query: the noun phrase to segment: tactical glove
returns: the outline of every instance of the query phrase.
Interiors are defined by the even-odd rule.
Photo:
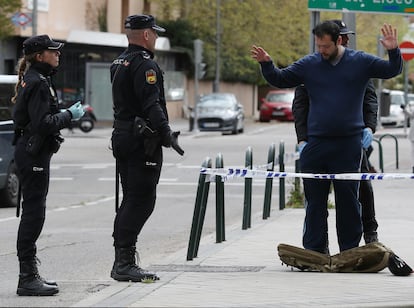
[[[83,110],[83,106],[82,106],[80,101],[78,101],[70,107],[68,109],[72,116],[72,120],[78,120],[84,115],[85,111]]]
[[[178,141],[178,136],[180,133],[180,131],[174,131],[176,132],[171,132],[170,136],[171,140],[171,146],[178,154],[182,156],[184,154],[184,150],[179,146]]]

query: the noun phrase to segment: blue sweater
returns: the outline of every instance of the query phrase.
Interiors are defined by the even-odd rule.
[[[289,88],[304,84],[309,93],[308,136],[343,136],[359,134],[365,126],[363,119],[363,100],[366,87],[370,78],[377,78],[386,79],[391,78],[401,73],[403,64],[399,48],[389,51],[389,61],[374,56],[363,52],[346,48],[341,60],[335,66],[323,58],[318,52],[304,57],[291,65],[283,69],[276,68],[272,62],[260,62],[263,76],[270,85],[282,88]]]

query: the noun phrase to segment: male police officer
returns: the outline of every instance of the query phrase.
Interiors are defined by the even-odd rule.
[[[156,26],[154,17],[150,15],[133,15],[126,18],[125,23],[125,30],[129,43],[128,47],[112,64],[110,69],[113,95],[114,127],[112,138],[113,153],[121,179],[123,194],[123,200],[116,214],[113,233],[115,252],[115,260],[111,273],[112,278],[119,281],[131,281],[138,282],[144,279],[159,279],[156,274],[147,272],[138,266],[135,259],[137,238],[142,228],[154,209],[156,194],[156,187],[159,180],[162,163],[162,146],[174,148],[181,156],[184,152],[177,143],[178,132],[172,132],[169,125],[164,92],[162,71],[154,60],[155,42],[158,36],[157,32],[166,32],[162,27]]]

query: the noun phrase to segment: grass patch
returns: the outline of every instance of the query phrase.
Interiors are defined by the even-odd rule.
[[[286,207],[291,208],[304,208],[305,200],[304,192],[303,191],[300,186],[295,183],[294,187],[290,190],[288,200],[286,204]],[[336,205],[332,201],[328,199],[328,209],[334,209]],[[333,193],[333,188],[331,183],[330,191],[329,194]]]

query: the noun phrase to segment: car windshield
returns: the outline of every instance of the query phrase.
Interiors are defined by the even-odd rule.
[[[281,102],[292,103],[294,98],[294,93],[292,92],[286,92],[284,93],[272,93],[268,94],[267,99],[267,101],[272,102]]]
[[[220,108],[226,109],[231,108],[234,106],[234,102],[233,101],[229,99],[224,97],[215,96],[213,97],[206,97],[202,98],[199,102],[199,106],[201,107]]]
[[[214,100],[209,100],[201,101],[200,104],[201,107],[207,107],[222,108],[226,108],[224,109],[231,108],[233,104],[231,101],[229,101],[221,99],[216,99]]]
[[[12,107],[11,99],[14,94],[14,84],[6,84],[8,83],[2,84],[0,82],[0,120],[2,121],[6,120],[10,120],[12,117],[11,111]]]
[[[391,102],[389,102],[393,105],[398,105],[398,106],[405,103],[404,100],[404,95],[402,94],[391,94]]]

